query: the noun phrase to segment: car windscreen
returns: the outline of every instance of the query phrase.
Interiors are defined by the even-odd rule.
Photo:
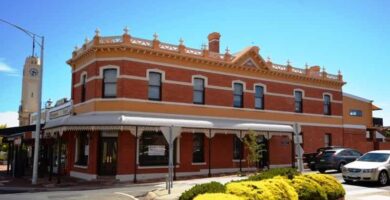
[[[383,162],[387,161],[390,155],[390,154],[382,153],[368,153],[364,155],[358,159],[358,161],[375,162]]]
[[[328,157],[332,156],[335,152],[336,151],[324,151],[322,155],[322,157]]]

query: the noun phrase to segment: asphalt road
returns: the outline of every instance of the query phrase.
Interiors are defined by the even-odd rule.
[[[57,200],[61,199],[70,200],[84,200],[88,199],[97,200],[134,200],[144,195],[149,191],[165,188],[165,183],[155,183],[153,184],[144,184],[130,185],[127,187],[120,187],[107,189],[72,191],[37,192],[33,193],[26,193],[4,194],[0,194],[0,200],[50,200]],[[332,175],[341,181],[347,193],[346,198],[348,200],[390,200],[390,185],[383,187],[381,187],[375,184],[345,184],[340,173],[332,172],[328,172],[328,174]],[[208,182],[212,180],[208,179],[197,179],[195,180],[189,180],[176,182],[176,187],[190,187],[198,183]],[[214,181],[219,181],[224,183],[230,180],[227,178],[219,177],[221,178],[213,178]]]

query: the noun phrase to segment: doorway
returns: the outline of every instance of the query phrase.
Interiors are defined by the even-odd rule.
[[[118,150],[117,141],[117,137],[101,137],[100,140],[100,146],[99,151],[100,149],[99,158],[99,175],[104,176],[109,176],[116,175],[117,163],[117,148]]]
[[[268,139],[263,135],[259,135],[257,138],[257,142],[261,147],[260,153],[260,157],[258,165],[258,168],[261,169],[268,168],[269,166],[269,154]]]

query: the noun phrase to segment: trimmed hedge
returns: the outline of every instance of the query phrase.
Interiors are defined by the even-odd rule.
[[[259,181],[250,181],[236,182],[230,183],[226,185],[226,192],[232,194],[236,195],[243,198],[244,200],[261,199],[267,200],[268,199],[282,200],[287,199],[294,200],[298,200],[298,195],[294,189],[286,180],[280,178],[278,179],[270,179]]]
[[[258,173],[249,177],[248,180],[253,181],[258,181],[266,179],[270,179],[276,176],[285,176],[291,179],[295,176],[301,174],[294,168],[272,168],[274,169],[269,169],[269,170]]]
[[[312,199],[319,200],[328,200],[327,195],[324,189],[315,181],[311,179],[306,176],[295,176],[293,180],[289,180],[290,183],[298,194],[299,198],[299,200],[314,200]]]
[[[235,195],[230,194],[218,193],[205,193],[207,194],[202,194],[195,197],[194,200],[244,200],[244,199]]]
[[[338,181],[337,179],[330,175],[322,174],[305,174],[303,176],[313,180],[319,184],[324,190],[327,196],[327,199],[330,200],[335,200],[345,196],[345,191],[342,185]]]
[[[202,184],[195,185],[195,186],[188,190],[183,193],[182,194],[179,199],[180,200],[190,200],[194,199],[197,195],[201,194],[210,193],[224,193],[225,191],[225,186],[218,182],[214,182],[213,180],[213,182]]]

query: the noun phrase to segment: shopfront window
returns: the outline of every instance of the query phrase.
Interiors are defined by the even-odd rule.
[[[167,142],[161,131],[144,131],[139,141],[139,162],[140,166],[152,166],[167,165],[168,163],[169,147]]]
[[[243,142],[235,135],[234,134],[233,141],[233,159],[236,160],[241,159],[243,158],[243,154],[242,150]]]
[[[84,132],[79,134],[78,135],[76,139],[76,160],[75,164],[84,166],[88,165],[89,147],[89,143],[87,135],[88,134]]]
[[[204,134],[202,133],[194,133],[193,136],[193,158],[192,162],[195,163],[200,163],[204,162]]]

